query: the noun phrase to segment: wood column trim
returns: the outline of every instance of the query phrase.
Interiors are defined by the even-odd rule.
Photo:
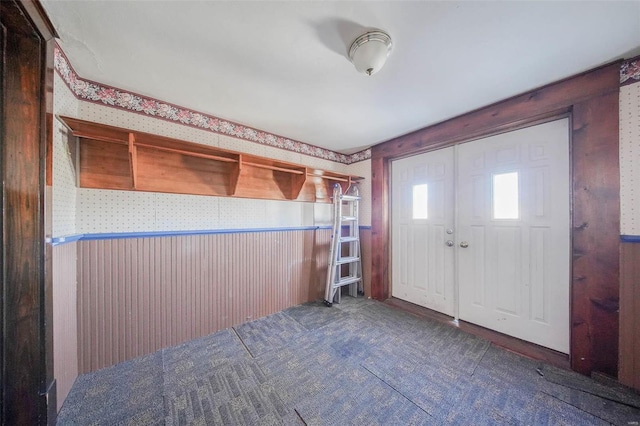
[[[53,41],[54,31],[39,2],[32,0],[9,0],[0,2],[0,15],[2,27],[2,80],[0,132],[0,176],[3,183],[0,249],[0,291],[3,295],[0,310],[3,325],[0,338],[1,389],[0,424],[46,424],[55,422],[56,405],[55,382],[53,377],[52,298],[50,248],[45,245],[46,228],[50,223],[50,211],[45,205],[47,138],[51,136],[51,129],[52,97]]]
[[[390,191],[389,166],[392,160],[433,150],[531,125],[563,116],[570,116],[573,124],[571,139],[572,153],[572,244],[573,250],[571,296],[571,363],[573,369],[584,374],[599,371],[615,376],[617,372],[619,253],[619,221],[618,106],[620,61],[590,71],[477,110],[459,117],[422,129],[372,147],[372,296],[381,301],[390,297],[390,259],[388,249],[390,234],[389,195]]]

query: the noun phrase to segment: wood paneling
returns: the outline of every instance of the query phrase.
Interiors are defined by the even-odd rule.
[[[390,296],[389,257],[389,164],[391,160],[428,151],[568,115],[572,117],[572,177],[573,181],[572,206],[572,242],[573,252],[571,294],[571,367],[577,371],[588,375],[591,371],[599,371],[615,376],[617,372],[617,359],[618,321],[617,317],[619,269],[618,258],[619,212],[618,121],[619,63],[614,63],[495,104],[433,126],[428,127],[375,146],[372,150],[372,293],[375,298],[383,300]]]
[[[51,62],[47,55],[53,52],[48,46],[53,37],[51,26],[39,5],[30,1],[2,1],[0,5],[2,60],[0,80],[2,84],[0,115],[0,177],[3,183],[1,202],[0,287],[1,301],[0,313],[2,325],[0,344],[0,381],[2,401],[0,408],[0,424],[46,424],[48,419],[48,403],[55,405],[55,385],[52,371],[48,371],[53,356],[50,335],[52,328],[46,316],[51,314],[50,281],[44,281],[49,274],[45,260],[44,198],[46,171],[46,140],[52,129],[47,129],[46,115],[51,93],[46,90],[47,64]]]
[[[80,186],[86,188],[133,190],[187,194],[317,202],[331,202],[329,194],[334,183],[342,184],[345,193],[352,181],[361,178],[328,171],[312,169],[300,165],[229,151],[214,147],[72,118],[62,116],[58,117],[80,141]]]
[[[619,194],[619,92],[618,88],[613,92],[573,105],[573,129],[572,152],[573,185],[572,216],[573,229],[572,234],[573,257],[572,268],[571,301],[572,340],[571,351],[572,368],[586,374],[594,370],[617,377],[618,342],[619,276],[620,201]]]
[[[620,310],[620,338],[619,371],[618,378],[621,383],[640,391],[640,243],[621,243],[621,257]]]
[[[361,228],[360,231],[360,242],[361,256],[363,279],[363,286],[364,292],[366,297],[371,297],[371,229]]]
[[[324,288],[331,230],[314,230],[261,232],[84,241],[78,242],[78,303],[79,373],[92,371],[279,311],[294,305],[321,298]]]
[[[78,337],[77,304],[76,300],[77,290],[76,282],[77,278],[77,242],[57,246],[53,248],[53,263],[52,267],[53,283],[53,325],[54,347],[54,375],[56,379],[57,387],[58,410],[60,409],[78,375]]]

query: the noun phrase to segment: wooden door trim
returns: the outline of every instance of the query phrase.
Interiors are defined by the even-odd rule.
[[[0,347],[2,351],[0,424],[43,424],[55,422],[56,404],[55,381],[53,377],[52,292],[51,280],[50,245],[45,244],[46,227],[50,225],[50,210],[45,208],[45,159],[48,154],[46,140],[52,135],[53,57],[53,39],[55,32],[38,0],[8,0],[0,2],[3,32],[2,97],[0,128],[0,172],[4,185],[3,191],[1,252],[2,261],[0,289],[3,295],[1,312],[3,325]]]
[[[571,325],[571,368],[584,374],[599,371],[613,376],[617,375],[619,282],[619,175],[618,152],[619,114],[618,102],[620,60],[584,73],[511,98],[435,125],[424,128],[372,147],[372,297],[383,301],[390,297],[390,254],[388,248],[390,233],[390,184],[389,165],[392,160],[511,130],[568,115],[571,119],[570,150],[572,192],[571,196],[572,250],[570,311]]]

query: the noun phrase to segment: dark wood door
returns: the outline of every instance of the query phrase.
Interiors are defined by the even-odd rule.
[[[51,392],[53,380],[51,369],[52,346],[49,338],[52,329],[51,322],[46,320],[49,311],[47,302],[51,295],[47,291],[45,276],[49,275],[45,267],[44,198],[47,125],[47,98],[52,94],[46,90],[48,46],[53,34],[50,26],[44,25],[46,18],[38,2],[16,1],[0,1],[2,61],[0,69],[1,94],[0,121],[0,176],[2,183],[0,226],[0,313],[2,322],[0,344],[1,424],[45,424],[53,419],[47,413],[48,403],[55,407],[55,391]]]

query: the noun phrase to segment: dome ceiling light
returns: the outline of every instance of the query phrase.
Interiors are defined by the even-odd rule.
[[[351,45],[349,51],[349,58],[359,72],[369,75],[372,75],[379,71],[385,63],[392,49],[392,41],[390,36],[385,32],[381,30],[371,30],[356,38]]]

